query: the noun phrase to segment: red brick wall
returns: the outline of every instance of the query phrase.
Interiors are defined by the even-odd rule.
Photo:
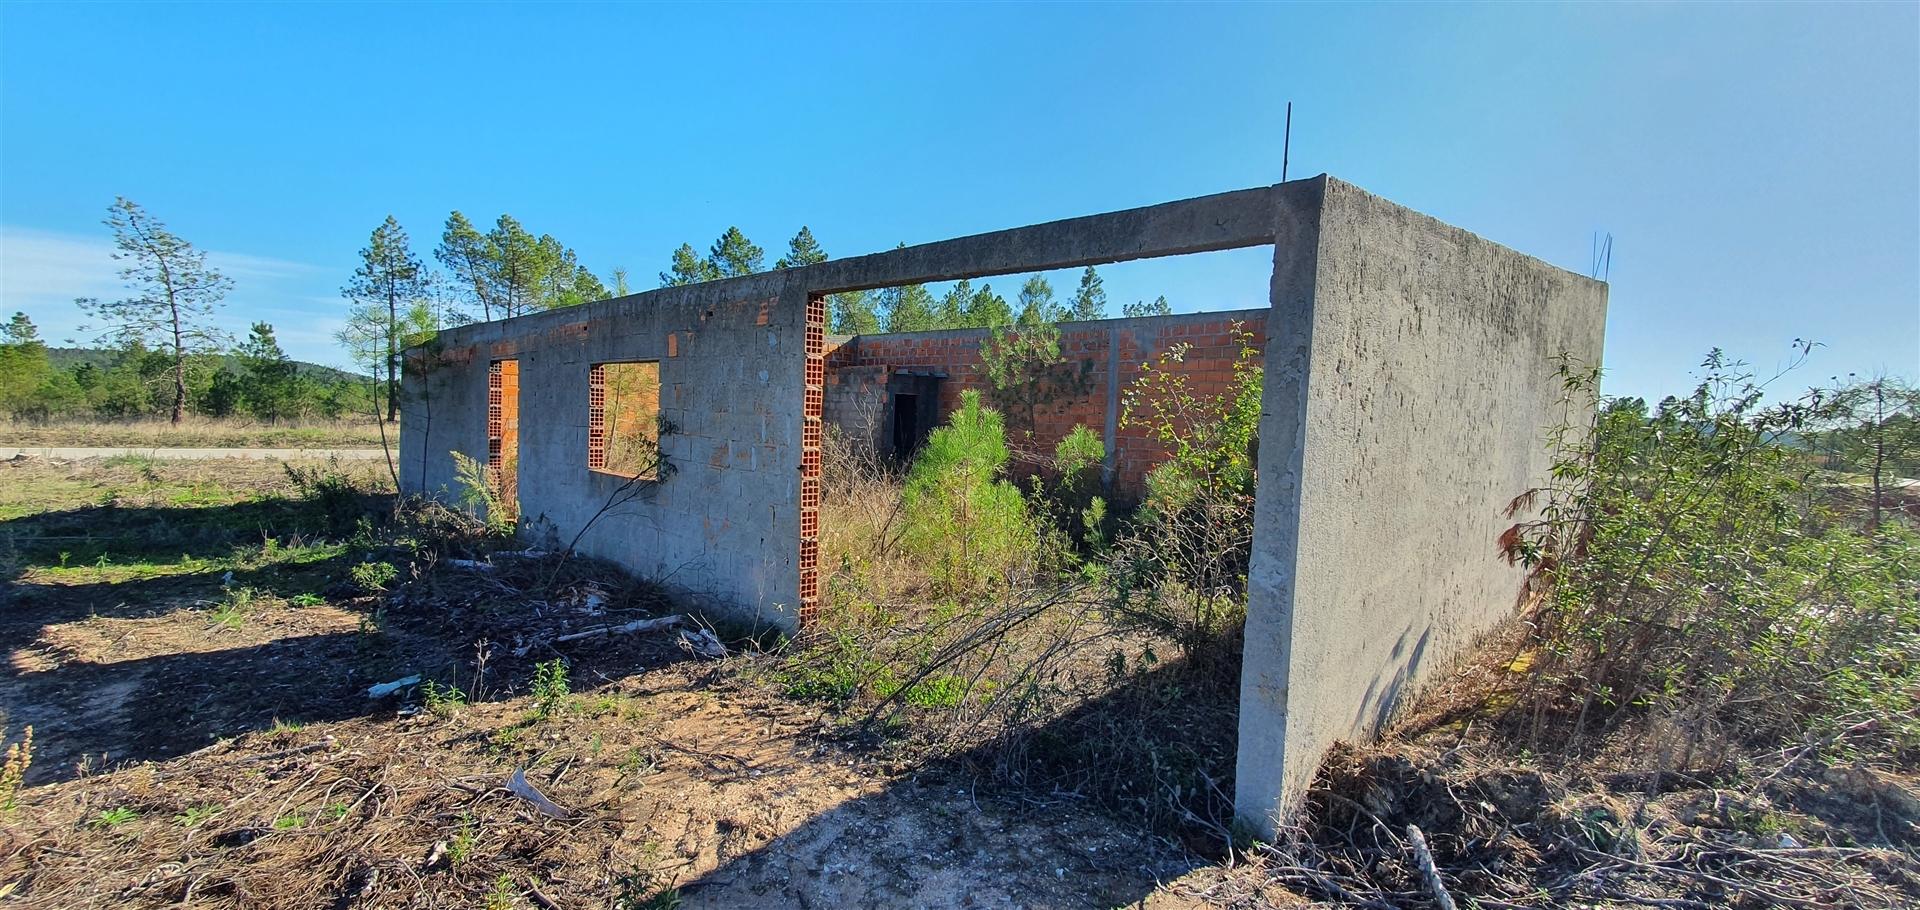
[[[1234,328],[1251,336],[1250,343],[1259,350],[1266,342],[1264,309],[1062,324],[1060,343],[1066,362],[1060,367],[1059,396],[1036,407],[1032,441],[1018,439],[1010,432],[1009,444],[1026,455],[1051,455],[1054,446],[1076,425],[1084,425],[1105,438],[1111,406],[1116,426],[1128,390],[1141,373],[1141,368],[1175,344],[1191,345],[1178,370],[1186,376],[1189,388],[1200,394],[1223,394],[1231,385],[1233,363],[1239,349],[1233,338]],[[941,383],[940,406],[942,417],[958,407],[962,391],[976,389],[990,400],[990,384],[980,360],[980,345],[989,332],[977,329],[891,335],[866,335],[847,340],[828,353],[828,374],[842,367],[878,367],[945,372],[948,378]],[[1116,427],[1113,445],[1115,489],[1125,495],[1139,495],[1146,473],[1165,458],[1165,449],[1145,435],[1143,427]],[[1117,395],[1109,395],[1109,373],[1117,375]]]

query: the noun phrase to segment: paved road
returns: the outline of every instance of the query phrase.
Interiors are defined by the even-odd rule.
[[[322,459],[332,457],[343,459],[375,459],[383,457],[383,450],[376,448],[307,449],[291,448],[163,448],[141,447],[14,447],[0,446],[0,461],[22,455],[73,460],[128,455],[163,459],[196,460],[228,458],[263,459]]]

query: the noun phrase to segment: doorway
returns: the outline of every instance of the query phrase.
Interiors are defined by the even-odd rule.
[[[498,360],[491,363],[488,376],[487,463],[489,478],[494,488],[494,493],[507,518],[518,519],[517,483],[520,386],[518,360]]]
[[[910,459],[921,440],[919,429],[919,394],[895,393],[893,399],[891,450],[897,459],[905,461]]]

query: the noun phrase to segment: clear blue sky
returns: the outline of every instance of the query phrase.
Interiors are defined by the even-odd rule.
[[[599,274],[624,265],[644,289],[683,240],[703,247],[734,223],[775,256],[802,222],[837,256],[1277,181],[1284,102],[1295,101],[1294,177],[1326,172],[1563,267],[1585,273],[1595,230],[1615,234],[1607,357],[1611,392],[1654,395],[1683,389],[1703,352],[1715,345],[1771,369],[1798,336],[1828,344],[1799,376],[1810,383],[1849,370],[1920,374],[1920,10],[1915,4],[1472,6],[1123,5],[739,6],[10,4],[0,8],[0,308],[27,310],[56,342],[76,335],[72,296],[115,293],[101,217],[116,193],[140,202],[236,276],[226,322],[274,321],[295,356],[337,364],[338,289],[373,226],[391,212],[427,257],[451,208],[488,222],[504,211],[574,247]],[[1164,293],[1182,310],[1264,305],[1265,255],[1255,251],[1110,268],[1112,303]]]

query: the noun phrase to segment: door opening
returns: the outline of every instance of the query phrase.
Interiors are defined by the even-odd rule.
[[[508,517],[517,519],[519,511],[517,493],[519,414],[519,373],[517,360],[498,360],[490,364],[489,375],[487,435],[488,470],[495,494]]]
[[[896,393],[893,397],[892,430],[892,452],[896,458],[904,461],[910,458],[921,440],[918,424],[919,406],[918,394]]]

